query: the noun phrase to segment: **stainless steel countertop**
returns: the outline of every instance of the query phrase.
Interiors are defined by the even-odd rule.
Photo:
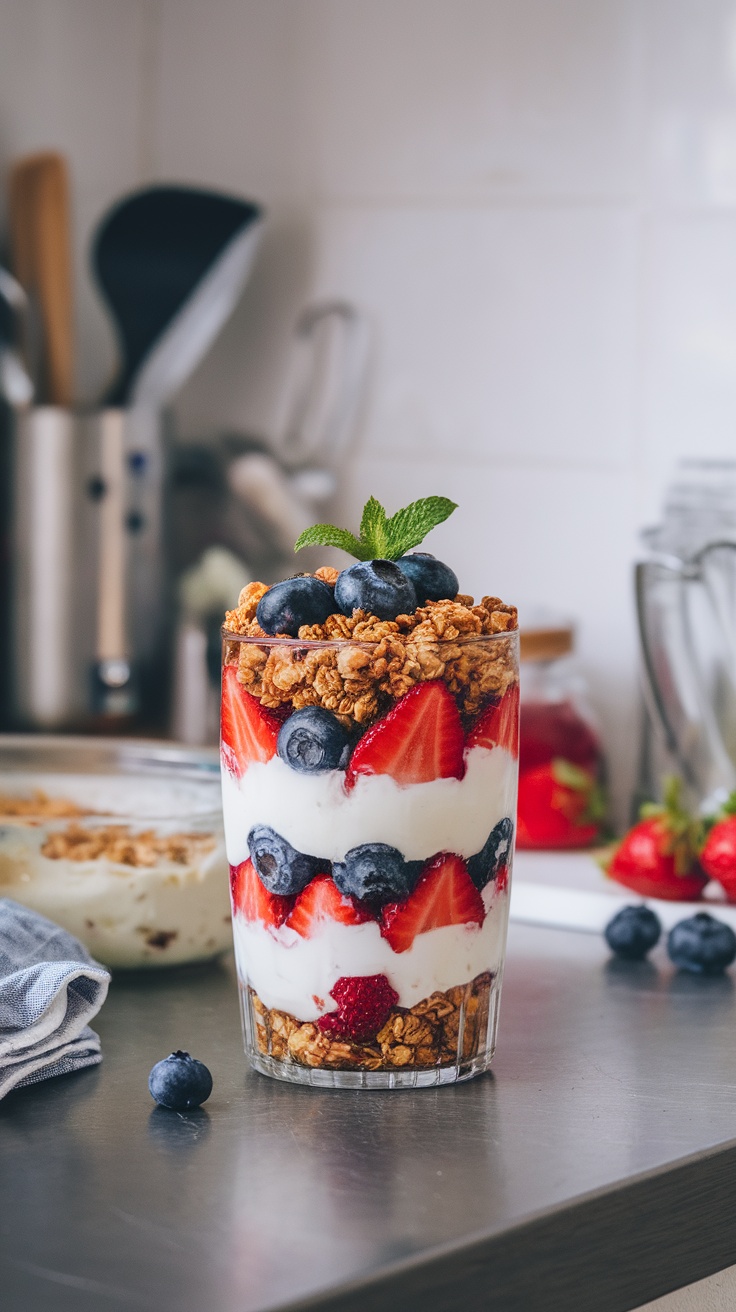
[[[736,1007],[732,977],[701,980],[677,975],[658,948],[650,965],[612,963],[598,937],[512,925],[495,1074],[455,1088],[389,1092],[319,1091],[277,1083],[245,1071],[231,964],[117,978],[97,1022],[106,1059],[99,1068],[13,1093],[0,1106],[0,1304],[4,1312],[120,1312],[137,1308],[168,1312],[236,1312],[299,1307],[348,1312],[387,1310],[529,1312],[618,1312],[736,1261]],[[174,1048],[186,1048],[210,1066],[215,1082],[213,1095],[201,1112],[181,1116],[154,1108],[147,1090],[148,1068]]]

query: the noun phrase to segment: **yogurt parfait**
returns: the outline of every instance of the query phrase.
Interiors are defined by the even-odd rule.
[[[358,538],[326,525],[304,533],[296,548],[318,542],[347,547],[359,560],[341,571],[327,566],[273,585],[249,583],[224,625],[221,756],[225,840],[230,873],[234,937],[247,1056],[258,1070],[287,1080],[336,1087],[407,1087],[455,1082],[486,1070],[493,1055],[505,944],[515,815],[518,747],[518,639],[516,610],[495,598],[463,595],[453,570],[426,552],[409,552],[455,506],[444,498],[428,498],[388,519],[376,501],[368,502]]]

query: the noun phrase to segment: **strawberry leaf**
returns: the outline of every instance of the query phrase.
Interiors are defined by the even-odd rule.
[[[704,839],[704,825],[700,817],[694,817],[684,804],[682,781],[676,776],[667,776],[664,781],[663,792],[664,804],[646,803],[639,809],[643,819],[660,819],[667,837],[663,849],[666,854],[674,856],[676,874],[681,877],[691,874]]]
[[[552,760],[552,773],[556,782],[573,790],[583,793],[588,793],[593,786],[594,782],[589,772],[563,758],[559,757]]]
[[[575,822],[579,825],[597,824],[601,826],[607,815],[607,804],[604,790],[595,778],[587,771],[564,758],[554,758],[552,765],[552,774],[557,783],[581,794],[585,799],[585,808]]]

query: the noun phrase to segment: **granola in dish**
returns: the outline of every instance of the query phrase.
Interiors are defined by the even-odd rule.
[[[424,551],[410,552],[455,506],[444,498],[426,498],[390,517],[373,498],[363,512],[359,537],[326,524],[301,536],[296,547],[321,543],[350,551],[358,561],[342,570],[326,565],[275,584],[248,583],[223,624],[222,783],[236,953],[248,1054],[259,1069],[288,1079],[338,1084],[352,1077],[369,1085],[446,1082],[485,1070],[492,1054],[505,939],[513,837],[518,746],[518,623],[516,609],[489,593],[476,604],[447,565]]]
[[[40,824],[44,819],[55,818],[77,817],[85,813],[76,803],[68,799],[48,796],[43,790],[35,789],[28,795],[0,794],[0,821],[11,820],[24,821],[31,824]]]
[[[214,834],[180,833],[162,836],[152,829],[137,832],[127,825],[108,825],[91,828],[72,822],[63,829],[50,833],[41,847],[41,854],[48,859],[82,862],[104,859],[112,863],[133,867],[153,867],[163,862],[187,865],[197,858],[213,850],[216,842]]]

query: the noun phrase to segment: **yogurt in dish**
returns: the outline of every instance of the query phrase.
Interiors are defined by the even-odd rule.
[[[4,746],[0,787],[0,896],[10,896],[58,922],[83,941],[95,957],[111,967],[156,966],[205,959],[227,950],[231,940],[227,868],[215,780],[211,775],[171,770],[84,772],[87,759],[94,751],[93,740],[80,746],[49,747],[50,756],[66,750],[66,770],[23,769],[24,757],[31,752],[43,757],[43,741],[24,740],[30,745],[18,749],[17,768],[12,769],[12,748]],[[99,746],[107,767],[114,744]]]
[[[453,1082],[486,1070],[493,1053],[505,944],[515,816],[518,749],[518,667],[516,611],[490,596],[476,606],[467,595],[427,599],[391,621],[357,607],[339,609],[341,574],[327,568],[271,588],[250,584],[225,623],[221,739],[223,812],[231,883],[234,939],[247,1053],[255,1068],[280,1078],[326,1086],[402,1087]],[[309,583],[327,613],[320,622],[299,624],[296,634],[264,631],[261,623],[287,623],[278,603],[285,587],[294,608],[311,599]],[[368,563],[381,582],[396,569],[379,560]],[[332,602],[315,585],[335,590]]]

